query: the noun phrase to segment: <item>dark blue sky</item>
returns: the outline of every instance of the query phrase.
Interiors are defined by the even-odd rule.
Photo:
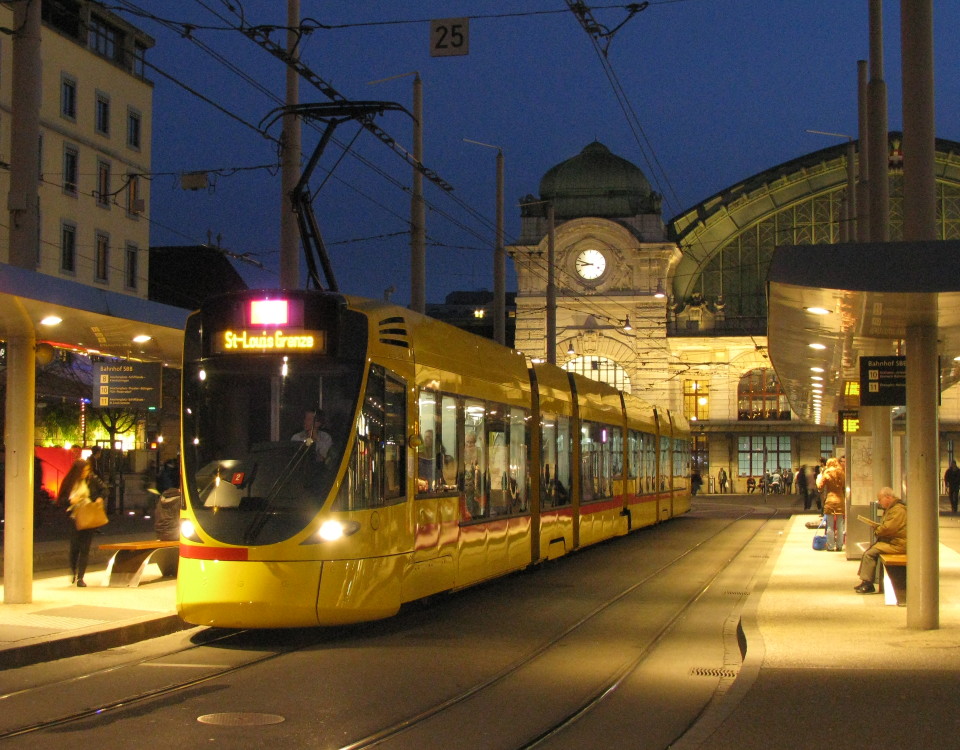
[[[411,107],[412,77],[371,85],[367,82],[418,70],[424,85],[424,163],[454,186],[453,198],[427,183],[428,301],[440,301],[449,290],[492,288],[495,151],[462,142],[466,138],[503,147],[506,164],[506,230],[508,242],[519,234],[518,198],[536,192],[543,173],[596,139],[640,167],[663,199],[665,221],[720,190],[765,169],[840,141],[806,129],[856,134],[856,60],[868,57],[867,0],[654,0],[613,36],[607,58],[640,125],[631,130],[590,38],[561,0],[374,2],[367,0],[302,0],[302,17],[336,28],[316,30],[303,40],[302,61],[349,99],[386,99]],[[224,249],[256,258],[265,268],[236,263],[251,285],[277,285],[279,175],[259,166],[277,164],[275,143],[254,130],[284,94],[284,66],[237,31],[228,30],[241,6],[248,24],[285,24],[286,4],[277,0],[166,0],[162,3],[144,1],[110,6],[156,38],[147,75],[155,81],[151,244],[195,244],[218,236]],[[410,167],[371,135],[362,131],[345,158],[335,144],[326,150],[320,170],[336,169],[328,180],[321,170],[314,179],[315,210],[343,292],[377,297],[393,284],[397,302],[409,301],[408,237]],[[935,0],[937,136],[960,141],[960,48],[950,36],[960,23],[960,5],[954,0]],[[890,129],[900,128],[899,2],[884,1]],[[428,19],[470,17],[470,54],[457,57],[430,57]],[[176,173],[201,169],[222,171],[209,191],[182,192]],[[386,113],[377,122],[403,145],[411,143],[411,123],[403,113]],[[612,28],[627,16],[622,6],[596,3],[592,15]],[[173,28],[120,8],[141,8],[175,24]],[[335,133],[340,144],[350,143],[358,128],[343,124]],[[309,153],[319,138],[319,130],[304,128],[304,149]],[[303,82],[300,101],[328,101]],[[183,23],[196,25],[189,40],[179,33]],[[165,73],[197,93],[170,82]],[[279,136],[278,124],[267,135]]]

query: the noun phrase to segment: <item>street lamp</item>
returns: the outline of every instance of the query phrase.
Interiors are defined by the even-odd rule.
[[[504,346],[506,342],[505,329],[506,308],[505,295],[505,279],[506,271],[504,239],[504,159],[501,147],[466,138],[462,138],[465,142],[497,150],[496,163],[496,240],[494,256],[494,340]]]

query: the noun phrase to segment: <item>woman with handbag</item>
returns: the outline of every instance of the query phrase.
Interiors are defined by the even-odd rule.
[[[87,587],[83,579],[86,570],[92,538],[96,529],[108,522],[103,507],[104,486],[90,464],[86,463],[83,467],[80,477],[70,494],[68,512],[72,516],[74,523],[70,539],[70,563],[72,574],[72,582],[79,587]]]

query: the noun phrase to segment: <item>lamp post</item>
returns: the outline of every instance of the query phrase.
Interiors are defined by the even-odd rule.
[[[504,240],[504,159],[501,147],[465,138],[465,142],[497,150],[496,163],[496,235],[494,257],[494,340],[504,346],[506,342],[505,329],[506,308],[505,293],[505,282],[506,270]]]

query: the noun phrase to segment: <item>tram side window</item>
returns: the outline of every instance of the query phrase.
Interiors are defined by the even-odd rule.
[[[460,442],[457,438],[457,422],[458,418],[457,399],[450,395],[443,395],[441,402],[441,431],[442,441],[438,444],[442,455],[442,465],[438,468],[443,489],[453,491],[457,486],[457,473],[459,449]]]
[[[641,455],[640,457],[641,445],[640,436],[638,432],[634,430],[628,430],[627,445],[627,478],[632,479],[636,479],[641,465]]]
[[[644,492],[650,493],[656,491],[656,439],[654,435],[647,433],[641,434],[642,444],[642,473],[644,480],[643,484]]]
[[[541,453],[540,482],[541,504],[545,509],[558,505],[556,473],[557,469],[557,419],[556,415],[548,413],[541,414],[540,435]]]
[[[572,443],[570,417],[561,415],[557,420],[557,459],[555,475],[555,501],[558,506],[565,506],[571,503],[570,491],[571,483],[571,467],[573,447]]]
[[[526,411],[512,406],[510,413],[509,455],[508,474],[508,513],[522,513],[528,511],[529,484],[528,467],[528,449],[529,443],[528,420]]]
[[[406,434],[407,430],[406,409],[406,388],[404,383],[388,376],[385,383],[385,432],[383,444],[384,458],[384,495],[386,499],[404,498],[406,494],[405,477]]]
[[[669,489],[669,478],[672,474],[669,460],[670,456],[670,445],[669,438],[665,437],[660,437],[659,450],[659,461],[660,491],[665,491]]]
[[[437,467],[438,443],[437,435],[439,431],[438,408],[438,394],[427,390],[420,390],[418,400],[421,444],[417,449],[417,493],[430,493],[436,488],[438,475]]]
[[[479,519],[489,516],[489,505],[487,463],[487,454],[484,448],[486,429],[486,408],[483,401],[467,399],[464,403],[464,446],[462,454],[463,458],[460,485],[465,513],[464,520]]]
[[[418,450],[418,460],[417,489],[418,493],[434,493],[455,489],[456,445],[456,400],[425,389],[420,391],[418,403],[422,443]]]
[[[343,482],[340,487],[334,509],[343,511],[379,507],[403,500],[405,494],[404,485],[405,441],[406,422],[404,397],[405,389],[403,382],[387,375],[382,367],[371,366],[362,408],[357,420],[356,438]]]
[[[674,489],[689,488],[690,480],[687,468],[691,465],[691,457],[689,443],[681,439],[674,439]]]
[[[509,511],[508,488],[509,484],[508,463],[508,437],[504,416],[505,408],[492,404],[488,412],[486,448],[488,459],[488,466],[490,494],[490,515],[506,515]]]
[[[610,431],[610,444],[611,475],[612,479],[623,479],[623,449],[624,449],[622,428],[618,427],[612,427]],[[613,493],[613,489],[611,485],[611,496]]]
[[[583,503],[589,503],[599,496],[599,484],[602,471],[602,444],[600,438],[600,426],[592,422],[583,422],[581,428],[581,497]]]

